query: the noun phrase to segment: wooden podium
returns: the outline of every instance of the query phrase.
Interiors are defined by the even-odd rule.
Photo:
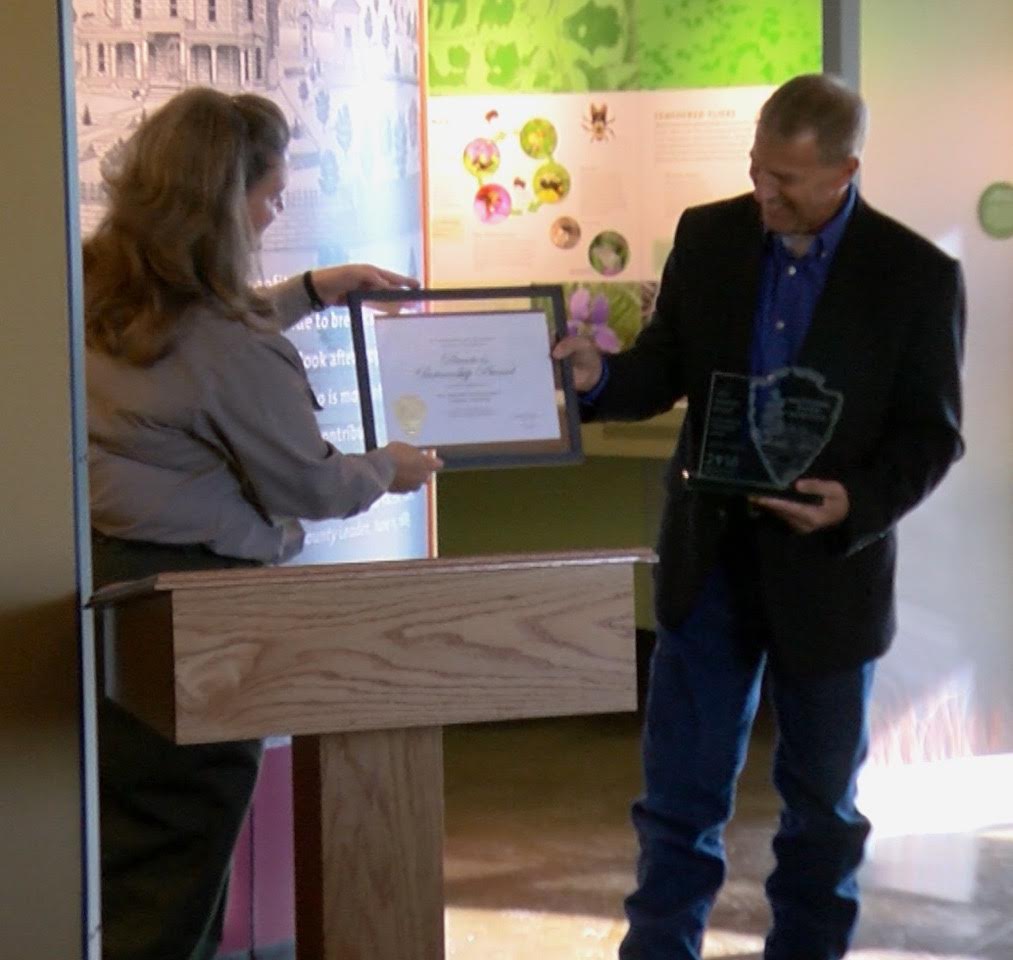
[[[634,565],[652,560],[648,551],[602,552],[173,573],[105,588],[92,601],[103,617],[107,695],[178,744],[186,744],[293,735],[297,949],[300,960],[441,960],[444,956],[442,727],[448,724],[635,710]]]

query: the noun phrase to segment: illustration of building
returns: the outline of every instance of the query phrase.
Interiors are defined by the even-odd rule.
[[[312,76],[328,87],[353,85],[356,81],[358,53],[362,46],[359,3],[353,0],[282,0],[280,14],[280,44],[279,59],[283,63],[286,76]]]
[[[126,90],[138,95],[152,88],[175,90],[194,83],[227,89],[268,88],[276,83],[275,66],[279,31],[278,0],[94,0],[89,4],[83,0],[75,5],[75,61],[79,83],[90,89]]]

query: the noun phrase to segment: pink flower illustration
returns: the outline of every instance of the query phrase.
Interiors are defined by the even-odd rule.
[[[494,173],[500,164],[500,152],[498,147],[493,141],[483,138],[479,138],[470,142],[465,148],[463,155],[463,163],[468,172],[481,178],[481,176]]]
[[[618,353],[621,346],[618,336],[607,324],[609,307],[606,297],[600,293],[595,295],[593,299],[589,290],[582,287],[575,290],[570,297],[568,331],[572,335],[583,335],[591,337],[599,348],[606,353]]]
[[[512,202],[511,196],[505,188],[497,184],[486,184],[478,189],[474,198],[473,207],[476,217],[483,223],[494,224],[503,221],[511,214]]]

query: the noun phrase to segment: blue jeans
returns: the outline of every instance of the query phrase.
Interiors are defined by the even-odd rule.
[[[633,805],[632,816],[640,843],[636,890],[624,903],[630,927],[619,951],[620,960],[699,960],[706,921],[725,875],[723,831],[732,814],[735,783],[743,767],[765,668],[778,727],[772,779],[784,803],[774,844],[777,864],[765,887],[773,912],[773,926],[765,945],[765,960],[839,960],[846,952],[858,915],[857,871],[870,825],[855,807],[856,776],[868,747],[867,707],[873,675],[873,663],[834,673],[793,675],[767,660],[754,636],[755,618],[744,614],[720,569],[708,582],[693,612],[677,630],[659,628],[651,668],[643,743],[645,794]]]

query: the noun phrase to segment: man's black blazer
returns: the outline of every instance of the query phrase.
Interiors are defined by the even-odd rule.
[[[895,633],[894,584],[897,521],[933,489],[962,450],[960,368],[964,329],[964,295],[960,265],[923,238],[858,200],[843,236],[796,364],[824,374],[827,388],[841,391],[845,398],[837,429],[806,475],[841,481],[850,496],[850,514],[841,526],[803,537],[773,517],[739,522],[744,512],[725,498],[687,490],[681,472],[695,468],[712,371],[748,373],[753,321],[759,291],[764,235],[758,207],[750,194],[685,211],[663,274],[654,315],[630,350],[609,359],[609,379],[586,419],[640,419],[660,413],[685,396],[689,402],[685,423],[667,475],[667,498],[659,538],[655,605],[659,622],[673,628],[686,616],[710,570],[735,543],[731,531],[748,524],[751,555],[747,568],[763,610],[772,653],[797,670],[827,670],[856,665],[884,653]]]

